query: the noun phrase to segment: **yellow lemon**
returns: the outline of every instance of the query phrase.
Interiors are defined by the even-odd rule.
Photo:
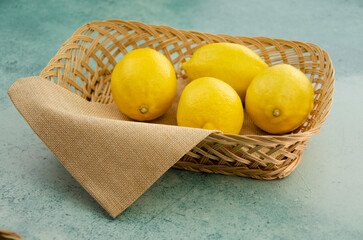
[[[112,72],[111,81],[111,89],[114,102],[122,113],[135,120],[144,121],[152,120],[159,117],[165,113],[171,105],[175,96],[177,83],[175,71],[169,60],[162,54],[152,49],[144,48],[129,51],[120,61],[119,61]]]
[[[202,77],[213,77],[221,80],[227,83],[234,88],[244,102],[246,89],[254,77],[269,66],[252,50],[242,45],[230,43],[214,43],[212,44],[208,44],[198,49],[193,55],[190,60],[182,64],[182,67],[186,72],[189,81]]]
[[[242,128],[244,113],[242,103],[238,95],[234,89],[223,81],[209,77],[203,77],[193,81],[186,86],[183,91],[180,98],[177,110],[177,122],[179,126],[208,129],[213,130],[219,130],[226,133],[238,134]]]
[[[246,110],[255,124],[264,131],[274,134],[280,134],[289,132],[294,130],[304,123],[308,117],[312,109],[314,101],[314,91],[312,85],[306,75],[299,70],[292,66],[287,64],[281,64],[269,68],[256,76],[251,83],[247,90],[246,99]]]

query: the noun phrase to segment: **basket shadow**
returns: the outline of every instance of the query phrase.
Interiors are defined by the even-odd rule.
[[[261,196],[277,193],[274,192],[285,179],[279,179],[271,181],[263,181],[254,179],[235,176],[228,176],[219,174],[199,173],[176,169],[170,169],[160,178],[128,208],[114,219],[97,202],[71,175],[53,155],[46,160],[53,162],[47,168],[39,167],[39,174],[44,175],[34,183],[43,186],[48,185],[47,191],[54,191],[48,194],[61,195],[63,200],[67,202],[68,207],[67,211],[77,209],[78,214],[91,214],[97,218],[102,218],[108,221],[119,221],[127,223],[135,223],[135,225],[146,224],[154,220],[172,218],[171,216],[198,218],[197,212],[206,215],[213,211],[224,211],[227,202],[229,203],[238,202],[239,206],[264,206],[266,199]]]
[[[266,189],[275,184],[284,180],[280,179],[271,181],[263,181],[254,179],[235,176],[228,176],[220,174],[212,174],[201,172],[193,172],[176,169],[170,169],[138,199],[127,209],[116,218],[116,220],[130,222],[136,221],[139,223],[146,224],[157,218],[161,218],[162,222],[166,219],[178,216],[182,218],[186,217],[199,218],[195,213],[199,211],[204,215],[211,211],[223,211],[226,201],[231,202],[238,202],[248,205],[252,202],[256,203],[256,198],[253,196],[261,190]]]

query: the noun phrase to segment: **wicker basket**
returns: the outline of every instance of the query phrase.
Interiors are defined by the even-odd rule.
[[[0,229],[0,240],[23,240],[23,238],[18,234],[14,232],[8,230]]]
[[[175,168],[212,173],[216,173],[263,179],[273,179],[286,177],[296,167],[301,159],[303,150],[310,137],[318,132],[325,121],[330,110],[334,88],[334,71],[331,60],[326,52],[314,44],[261,37],[237,37],[219,34],[217,35],[192,31],[179,30],[166,26],[156,26],[133,21],[109,20],[88,23],[80,28],[66,41],[44,69],[40,75],[69,89],[87,100],[107,104],[112,102],[110,83],[112,69],[125,54],[133,49],[148,47],[160,51],[174,64],[179,78],[186,78],[184,72],[180,70],[180,65],[200,47],[206,44],[216,42],[230,42],[244,45],[255,51],[270,66],[283,63],[288,63],[298,68],[308,76],[314,87],[315,95],[314,107],[307,121],[299,128],[290,134],[282,135],[271,135],[262,132],[256,135],[237,135],[217,133],[212,134],[197,145],[174,165]]]

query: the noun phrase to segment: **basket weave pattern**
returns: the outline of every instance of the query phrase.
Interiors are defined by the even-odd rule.
[[[89,23],[80,28],[65,42],[57,53],[39,75],[68,89],[90,101],[107,104],[112,102],[110,83],[112,70],[116,64],[125,54],[133,49],[148,47],[161,52],[170,60],[177,70],[178,78],[186,78],[185,74],[180,68],[181,63],[186,60],[200,47],[208,43],[223,42],[230,42],[244,45],[255,51],[269,66],[284,63],[291,64],[305,73],[313,84],[315,93],[313,110],[305,123],[291,134],[281,135],[237,135],[218,133],[213,133],[196,146],[174,165],[175,168],[212,173],[217,173],[262,179],[272,179],[286,177],[296,167],[302,156],[302,152],[311,136],[319,131],[326,119],[331,107],[334,88],[334,70],[330,59],[327,53],[314,44],[261,37],[237,37],[219,34],[218,35],[191,31],[179,30],[166,26],[156,26],[133,21],[109,20]]]

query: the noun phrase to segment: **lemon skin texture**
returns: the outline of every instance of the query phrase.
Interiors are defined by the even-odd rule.
[[[177,83],[175,71],[169,60],[162,54],[152,49],[146,48],[142,48],[133,50],[126,54],[117,64],[112,72],[111,83],[112,96],[115,103],[121,112],[133,119],[140,121],[146,121],[156,119],[166,112],[173,102],[176,92]]]
[[[193,81],[186,86],[183,91],[180,98],[177,110],[177,122],[179,126],[208,129],[211,130],[219,130],[225,133],[238,134],[242,128],[244,115],[242,102],[234,89],[223,81],[209,77],[203,77]]]
[[[242,45],[230,43],[214,43],[205,45],[198,49],[193,55],[190,60],[183,63],[182,66],[186,73],[189,81],[202,77],[213,77],[221,80],[227,83],[234,88],[241,98],[244,101],[247,88],[254,77],[269,66],[252,50]]]
[[[252,120],[258,127],[267,132],[273,134],[281,134],[293,131],[306,121],[313,107],[314,99],[314,90],[307,76],[299,70],[292,66],[287,64],[280,64],[267,69],[255,77],[248,88],[246,96],[246,110]]]

